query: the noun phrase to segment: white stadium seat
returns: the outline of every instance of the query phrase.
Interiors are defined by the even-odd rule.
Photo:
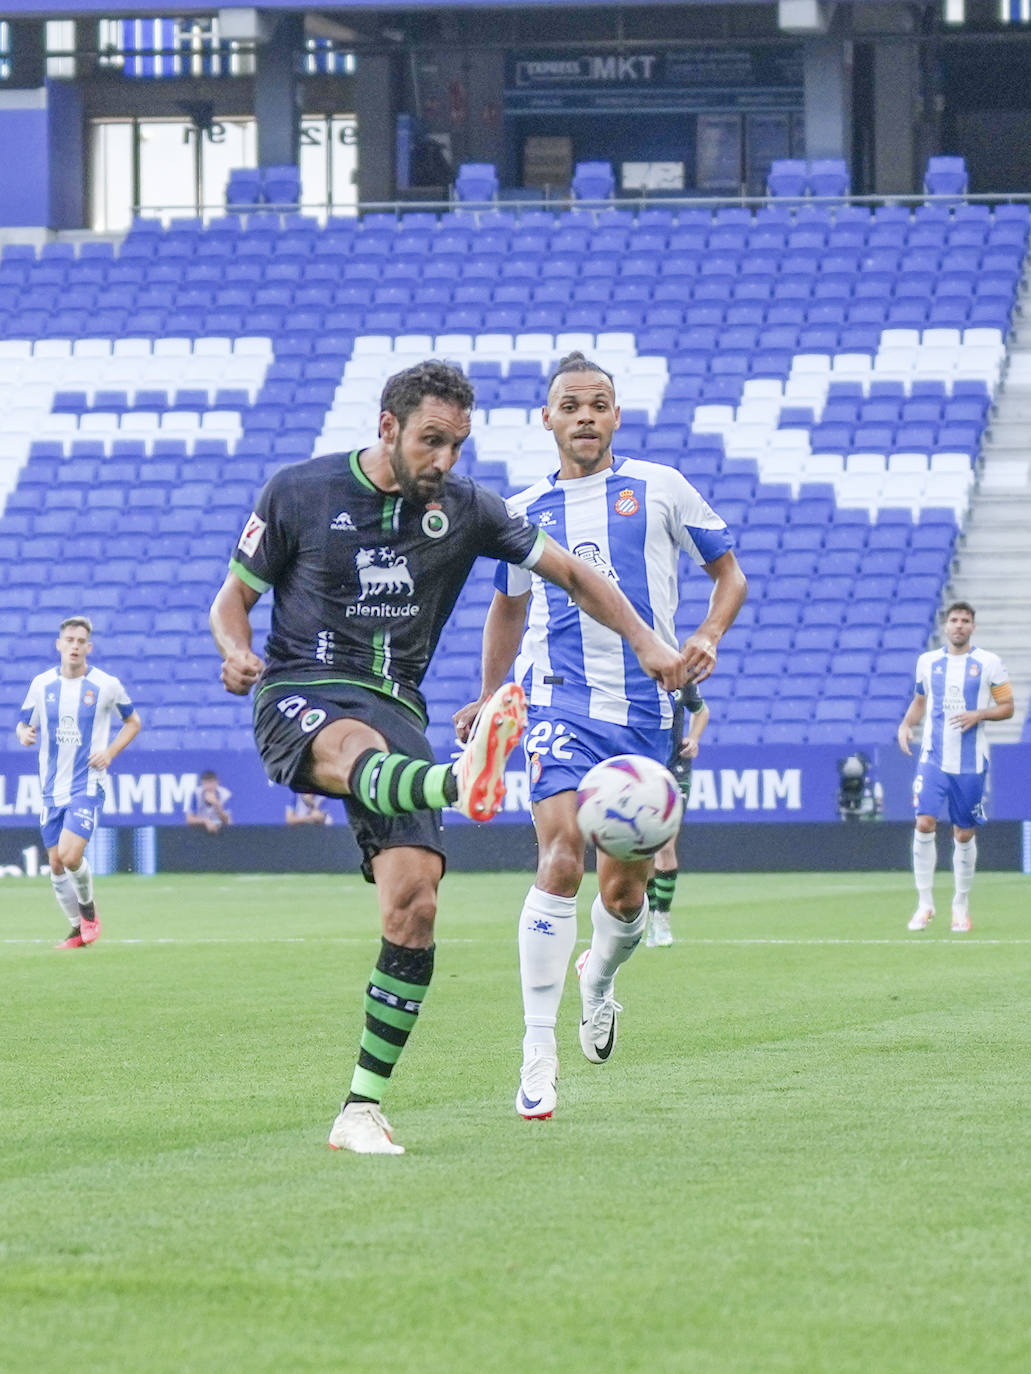
[[[71,356],[72,346],[70,339],[43,339],[35,341],[32,350],[33,356],[40,358],[67,358]]]
[[[435,336],[434,352],[439,356],[457,361],[463,361],[471,355],[473,350],[474,338],[470,333],[446,333]]]
[[[243,336],[236,339],[233,344],[233,354],[244,356],[270,357],[273,352],[272,343],[269,338],[261,336]]]
[[[576,332],[563,332],[555,335],[554,348],[556,353],[561,357],[575,351],[581,351],[589,357],[595,348],[595,334],[578,331]]]
[[[886,472],[886,459],[884,455],[872,453],[849,453],[845,459],[845,472],[849,475],[880,476]]]
[[[74,340],[72,347],[72,355],[77,358],[105,358],[111,356],[112,346],[112,340],[105,338],[86,338]]]
[[[152,352],[155,357],[168,358],[188,357],[194,352],[194,341],[188,337],[171,336],[154,339]]]
[[[519,356],[532,357],[539,357],[547,364],[555,352],[555,340],[551,334],[537,332],[516,334],[513,341],[513,353]]]
[[[477,360],[486,358],[494,360],[506,360],[512,355],[514,344],[513,335],[505,333],[485,333],[475,337],[473,342],[472,357]]]
[[[112,346],[112,356],[119,358],[136,358],[152,355],[151,339],[142,337],[116,338]]]
[[[896,452],[888,456],[888,471],[897,474],[925,474],[928,470],[928,459],[925,453]]]
[[[192,351],[195,356],[206,357],[218,357],[232,354],[232,340],[226,337],[218,336],[198,337],[193,343]],[[159,351],[155,346],[155,354]]]
[[[818,453],[803,456],[802,467],[803,474],[806,480],[821,481],[833,481],[844,472],[844,455],[837,453]]]

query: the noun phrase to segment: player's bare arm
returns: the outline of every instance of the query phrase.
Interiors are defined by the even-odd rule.
[[[1001,721],[1011,718],[1015,712],[1011,685],[1007,683],[991,689],[995,698],[992,705],[984,708],[959,712],[949,718],[949,723],[952,728],[965,732],[983,722]]]
[[[260,657],[251,649],[252,630],[248,615],[259,598],[259,593],[245,583],[235,573],[229,572],[212,605],[209,618],[212,635],[223,659],[221,679],[227,691],[236,695],[247,695],[262,673],[264,665]]]
[[[38,726],[35,724],[28,724],[20,721],[16,723],[15,732],[19,743],[26,747],[30,747],[36,744],[38,740]]]
[[[920,694],[915,694],[897,730],[897,740],[900,747],[905,754],[911,756],[912,752],[911,741],[914,730],[922,723],[926,712],[926,698]]]
[[[89,755],[88,764],[92,769],[108,769],[113,761],[136,737],[142,727],[142,722],[138,713],[134,711],[124,721],[117,735],[104,749],[95,751]]]
[[[701,682],[710,675],[716,665],[717,647],[723,636],[733,623],[747,596],[747,580],[733,552],[729,551],[704,567],[714,584],[707,615],[699,627],[687,639],[682,647],[683,658],[687,669],[687,681]]]
[[[699,755],[700,739],[708,723],[710,716],[709,708],[703,704],[700,710],[692,714],[688,732],[681,741],[680,754],[683,758],[693,760]]]
[[[534,572],[565,590],[575,603],[596,621],[619,634],[633,650],[643,670],[667,691],[673,691],[688,680],[685,660],[677,650],[663,641],[642,619],[625,596],[612,581],[599,575],[582,560],[569,552],[548,535],[542,554],[534,567]]]

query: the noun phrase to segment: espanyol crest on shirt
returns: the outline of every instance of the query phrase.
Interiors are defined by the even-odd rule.
[[[622,516],[631,516],[637,513],[640,507],[636,496],[632,489],[627,488],[620,491],[614,506],[615,513]]]

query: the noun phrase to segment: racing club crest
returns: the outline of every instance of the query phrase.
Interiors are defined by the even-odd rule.
[[[439,505],[434,503],[427,506],[421,521],[421,527],[424,534],[431,539],[438,539],[443,537],[447,534],[449,527],[449,518]]]

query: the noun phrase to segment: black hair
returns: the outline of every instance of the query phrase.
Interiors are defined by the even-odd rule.
[[[552,385],[562,375],[573,373],[583,373],[594,372],[602,375],[607,378],[615,391],[615,383],[612,374],[595,362],[591,361],[581,351],[575,351],[560,359],[547,381],[546,395],[550,396]]]
[[[93,629],[91,620],[86,615],[74,615],[66,618],[60,623],[59,630],[59,634],[66,628],[70,626],[75,626],[83,628],[90,637]]]
[[[427,396],[454,405],[463,410],[471,410],[475,402],[475,395],[471,383],[456,365],[432,359],[417,364],[394,375],[387,380],[381,396],[380,409],[394,414],[402,430],[408,419]]]
[[[976,620],[976,615],[974,609],[970,603],[964,600],[958,600],[951,603],[946,609],[944,614],[946,619],[955,611],[960,611],[968,613],[972,619]]]

